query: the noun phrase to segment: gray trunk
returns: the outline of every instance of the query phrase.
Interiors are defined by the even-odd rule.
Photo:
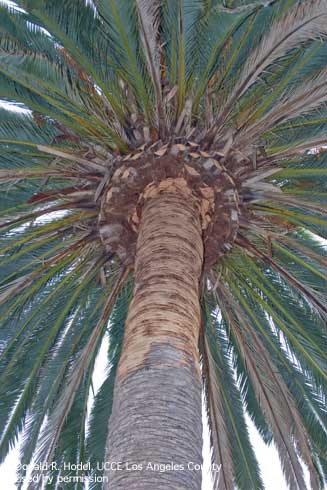
[[[106,462],[121,463],[120,469],[106,469],[105,474],[109,481],[103,487],[112,490],[161,490],[199,490],[201,486],[202,443],[201,382],[198,347],[200,323],[199,286],[203,257],[202,233],[197,203],[172,183],[169,188],[146,201],[142,214],[138,239],[135,272],[134,296],[130,306],[126,327],[122,354],[119,366],[114,394],[113,412],[110,420]]]

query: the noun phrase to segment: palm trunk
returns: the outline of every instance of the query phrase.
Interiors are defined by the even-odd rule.
[[[203,260],[203,246],[199,212],[194,198],[171,188],[146,201],[142,214],[136,254],[134,295],[129,310],[121,359],[118,369],[114,395],[113,409],[110,421],[106,461],[121,463],[120,470],[107,469],[105,475],[110,482],[104,485],[111,490],[148,490],[172,489],[199,490],[201,486],[201,470],[193,464],[202,465],[201,381],[198,348],[200,321],[199,284]],[[161,472],[155,464],[168,465],[165,472]],[[130,472],[133,464],[139,467]]]

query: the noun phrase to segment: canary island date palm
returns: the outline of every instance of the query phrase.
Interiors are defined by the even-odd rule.
[[[55,477],[76,477],[80,483],[65,481],[64,488],[84,488],[83,478],[90,477],[90,488],[103,488],[117,489],[201,489],[201,472],[188,470],[187,462],[202,464],[202,392],[210,428],[212,461],[222,468],[213,474],[215,488],[254,490],[264,488],[244,417],[247,412],[267,444],[274,440],[288,485],[293,490],[306,489],[302,464],[309,469],[311,489],[322,489],[327,473],[327,394],[326,254],[321,236],[326,238],[326,170],[327,75],[326,62],[327,0],[294,1],[144,0],[20,0],[14,7],[0,6],[0,97],[26,111],[0,110],[1,218],[1,314],[0,453],[2,461],[21,433],[21,463],[58,463],[47,471]],[[90,405],[96,355],[106,335],[109,340],[107,376]],[[148,462],[181,465],[163,472],[147,469]],[[123,470],[101,469],[103,461],[121,462]],[[75,470],[69,464],[90,462],[90,468]],[[138,465],[139,470],[127,471],[126,463]]]

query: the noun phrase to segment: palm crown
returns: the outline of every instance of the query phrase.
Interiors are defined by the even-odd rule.
[[[19,9],[0,6],[0,97],[30,111],[16,112],[0,109],[0,183],[4,198],[1,205],[1,369],[0,458],[4,458],[25,426],[20,461],[28,464],[35,456],[41,460],[103,461],[115,379],[132,287],[135,246],[142,205],[148,194],[166,184],[191,188],[199,203],[205,249],[201,298],[203,322],[199,345],[214,461],[222,464],[219,488],[261,489],[263,485],[245,422],[244,406],[266,443],[274,439],[290,489],[305,488],[299,456],[309,468],[312,489],[320,489],[327,474],[326,434],[327,348],[324,301],[326,253],[313,234],[326,238],[323,202],[326,195],[326,152],[322,149],[326,139],[326,63],[327,5],[325,0],[253,2],[206,0],[154,1],[16,0]],[[87,407],[96,357],[105,334],[109,336],[108,374],[95,398],[86,432]]]

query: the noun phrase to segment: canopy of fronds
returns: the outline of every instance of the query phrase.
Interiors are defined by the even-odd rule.
[[[327,475],[327,416],[326,241],[327,154],[325,150],[327,121],[327,70],[326,66],[327,0],[242,1],[238,0],[93,0],[20,0],[15,8],[0,5],[0,98],[25,111],[0,110],[0,245],[1,267],[0,292],[0,457],[2,461],[24,427],[20,462],[45,461],[95,463],[103,460],[116,370],[121,348],[125,320],[132,291],[133,273],[119,254],[104,247],[98,224],[102,196],[118,166],[153,147],[159,158],[173,146],[193,154],[199,168],[211,154],[237,182],[238,226],[233,241],[221,257],[205,269],[202,299],[204,326],[200,344],[213,461],[222,465],[218,489],[260,490],[264,487],[243,414],[245,408],[266,443],[275,442],[288,484],[292,490],[306,489],[301,461],[309,468],[312,490],[322,488]],[[90,415],[87,411],[96,356],[105,335],[109,337],[107,377],[95,396]],[[100,488],[100,484],[92,483],[89,488]]]

